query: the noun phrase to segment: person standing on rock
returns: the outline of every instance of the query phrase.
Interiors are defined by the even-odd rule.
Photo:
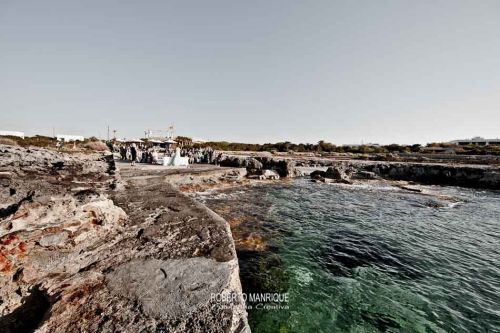
[[[130,150],[131,154],[131,165],[135,165],[136,157],[137,159],[137,152],[135,143],[132,143]]]

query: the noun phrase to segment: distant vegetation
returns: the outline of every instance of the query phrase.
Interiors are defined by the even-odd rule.
[[[15,146],[19,145],[18,144],[16,141],[10,138],[6,137],[0,137],[0,144]]]
[[[306,143],[294,144],[296,143],[286,142],[259,144],[236,143],[223,141],[217,142],[209,142],[202,144],[197,144],[194,146],[209,146],[217,150],[236,151],[257,151],[280,152],[318,153],[360,153],[364,154],[373,153],[411,152],[419,152],[421,147],[419,144],[408,146],[394,144],[383,146],[369,145],[347,146],[337,146],[331,143],[322,140],[315,144]]]
[[[50,137],[35,135],[37,136],[23,138],[11,136],[6,136],[0,137],[1,140],[8,140],[12,141],[17,145],[25,147],[30,146],[44,147],[48,147],[52,145],[55,146],[56,140],[56,139]]]
[[[12,145],[16,145],[24,147],[35,146],[35,147],[52,148],[56,148],[57,140],[52,137],[36,135],[36,136],[23,138],[11,136],[4,136],[0,137],[0,144]],[[64,150],[69,152],[74,151],[73,148],[76,148],[77,151],[87,150],[96,151],[103,151],[108,150],[108,146],[102,141],[94,137],[91,137],[82,142],[68,142],[64,144],[63,149]]]
[[[447,143],[431,143],[426,146],[429,147],[433,147],[448,148],[453,149],[457,155],[491,155],[500,156],[500,146],[496,145],[480,146],[471,144],[464,146],[458,146],[453,144]]]
[[[430,153],[429,148],[435,148],[435,153],[439,153],[438,148],[443,148],[443,153],[453,152],[458,155],[491,155],[500,156],[500,146],[491,145],[487,146],[478,146],[474,145],[460,146],[448,143],[433,143],[427,144],[425,148],[419,144],[407,145],[392,144],[388,145],[354,145],[340,146],[321,140],[315,144],[307,143],[302,143],[298,144],[289,142],[285,142],[258,144],[242,143],[222,141],[216,141],[201,143],[193,143],[191,138],[186,136],[178,136],[174,138],[179,144],[185,147],[210,147],[216,150],[231,151],[246,151],[269,152],[294,153],[312,153],[320,155],[326,155],[338,153],[365,154],[417,153]],[[0,137],[0,144],[17,145],[21,146],[56,147],[56,139],[51,137],[37,135],[32,137],[27,137],[23,139],[18,137]],[[101,140],[91,137],[82,142],[75,143],[76,149],[83,149],[99,151],[109,150],[107,145]],[[71,142],[64,145],[68,149],[73,148],[74,144]]]
[[[101,141],[88,141],[83,144],[83,147],[90,150],[99,151],[108,151],[109,149],[108,145],[105,143]]]
[[[192,146],[193,144],[193,142],[191,138],[190,137],[182,136],[176,136],[174,139],[177,143],[178,144],[182,146]]]
[[[333,153],[371,154],[408,153],[426,153],[424,147],[419,144],[407,145],[389,144],[391,145],[361,145],[339,146],[322,140],[315,144],[305,143],[296,144],[289,142],[285,142],[258,144],[239,143],[222,141],[212,142],[208,142],[201,144],[194,144],[195,147],[205,147],[209,146],[216,150],[231,151],[287,152],[306,153],[313,153],[323,155],[327,155]],[[500,146],[477,146],[473,145],[465,146],[459,146],[447,143],[431,143],[425,147],[444,148],[448,148],[459,155],[493,155],[500,156]]]

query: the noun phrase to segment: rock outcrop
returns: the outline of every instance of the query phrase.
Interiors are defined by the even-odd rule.
[[[332,167],[328,167],[326,171],[322,171],[318,170],[311,173],[310,176],[313,180],[325,182],[334,182],[338,183],[351,184],[350,178],[352,173],[350,169],[346,168],[346,165],[342,164],[338,164],[337,166]]]
[[[154,178],[135,180],[133,171],[121,173],[123,180],[116,174],[113,160],[100,155],[67,155],[41,149],[0,146],[0,332],[7,332],[207,332],[242,332],[248,330],[244,305],[241,295],[238,264],[228,223],[200,204],[183,195],[171,185]],[[215,299],[214,295],[232,296]]]
[[[283,158],[276,158],[268,156],[252,156],[232,155],[224,153],[219,153],[215,160],[215,164],[226,167],[246,168],[249,176],[254,175],[263,175],[265,171],[263,170],[273,170],[281,177],[294,177],[301,176],[300,171],[296,168],[296,164],[293,159]]]
[[[327,170],[319,170],[310,175],[318,181],[349,183],[353,180],[385,179],[413,181],[425,184],[444,185],[453,185],[466,187],[492,189],[500,189],[500,167],[496,165],[482,165],[478,164],[470,165],[460,164],[440,163],[399,162],[352,160],[341,160],[311,157],[277,157],[256,154],[251,156],[237,155],[222,152],[217,155],[216,161],[219,165],[224,166],[247,168],[248,175],[261,175],[264,170],[274,170],[282,177],[293,177],[302,176],[303,169],[328,168]]]
[[[367,171],[372,172],[383,178],[397,180],[413,181],[425,184],[444,185],[452,185],[475,188],[496,189],[500,189],[500,168],[496,166],[468,165],[439,164],[433,163],[401,163],[377,162],[375,163],[368,163],[358,164],[358,168]]]
[[[495,166],[467,165],[433,164],[429,163],[383,162],[359,161],[339,161],[332,165],[325,171],[318,170],[314,171],[310,174],[311,178],[318,181],[331,182],[349,183],[353,180],[358,180],[383,179],[413,181],[424,184],[439,185],[453,185],[466,187],[492,189],[500,189],[500,169]]]
[[[280,176],[277,171],[264,169],[257,172],[256,173],[246,176],[250,179],[269,180],[276,180],[280,179]]]

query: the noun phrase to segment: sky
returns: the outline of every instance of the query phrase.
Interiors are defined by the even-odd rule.
[[[120,137],[132,138],[143,137],[145,130],[164,130],[174,124],[176,134],[206,139],[257,143],[285,141],[314,143],[323,140],[339,144],[368,143],[425,143],[482,136],[489,138],[500,138],[500,1],[476,0],[363,1],[227,0],[132,1],[126,0],[46,1],[0,0],[0,130],[25,131],[28,135],[60,133],[106,138],[108,125]]]

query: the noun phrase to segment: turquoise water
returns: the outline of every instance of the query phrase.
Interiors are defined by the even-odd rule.
[[[249,310],[249,322],[254,332],[500,332],[500,193],[451,187],[422,186],[424,194],[407,192],[390,186],[359,186],[316,184],[303,178],[289,182],[227,189],[198,194],[198,198],[229,221],[239,221],[233,228],[238,250],[243,288],[245,292],[287,292],[289,296],[288,309],[268,310]],[[257,249],[237,244],[244,239],[261,239],[265,246]]]

